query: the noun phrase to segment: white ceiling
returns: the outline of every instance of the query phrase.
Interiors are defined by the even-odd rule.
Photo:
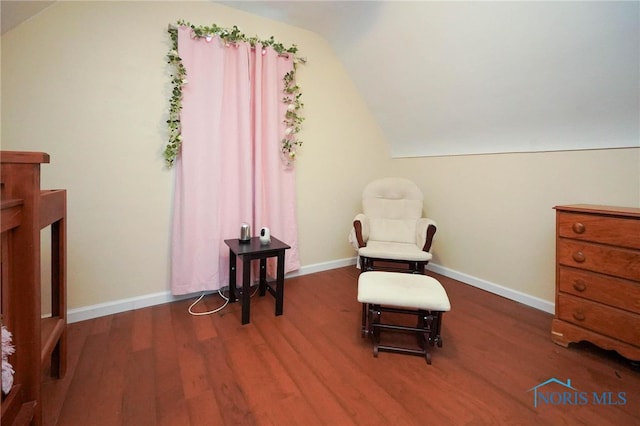
[[[452,1],[221,1],[226,5],[313,31],[324,37],[334,49],[386,136],[394,157],[505,152],[519,152],[640,146],[640,2],[484,1]]]
[[[3,34],[41,11],[55,2],[55,1],[30,1],[25,0],[19,1],[14,1],[2,0],[0,3],[0,33]]]
[[[630,146],[640,146],[640,2],[622,2],[406,1],[217,1],[222,4],[318,33],[332,46],[387,138],[395,157],[471,153],[508,152]],[[55,1],[1,1],[2,34],[50,5]]]
[[[348,41],[349,36],[353,35],[355,31],[371,22],[373,16],[382,3],[381,1],[355,1],[351,0],[333,1],[315,1],[309,0],[287,1],[273,1],[269,0],[257,1],[239,1],[217,1],[216,2],[257,15],[282,22],[318,33],[326,39],[333,45],[338,45],[342,42]]]

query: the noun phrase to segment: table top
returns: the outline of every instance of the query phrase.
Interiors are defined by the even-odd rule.
[[[240,239],[228,239],[224,241],[236,255],[265,253],[289,249],[291,247],[285,243],[271,236],[271,242],[265,245],[261,244],[259,237],[252,237],[249,243],[240,243]]]

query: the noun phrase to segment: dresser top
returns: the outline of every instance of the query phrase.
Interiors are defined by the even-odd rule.
[[[599,205],[585,204],[576,204],[572,205],[562,205],[553,207],[558,211],[572,212],[579,213],[587,213],[603,215],[618,216],[625,216],[629,217],[640,218],[640,208],[612,206]]]

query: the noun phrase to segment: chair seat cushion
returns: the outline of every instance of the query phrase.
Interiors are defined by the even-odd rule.
[[[432,257],[431,253],[420,250],[416,244],[409,243],[387,242],[368,240],[366,246],[359,248],[358,253],[361,256],[372,258],[397,260],[418,261],[430,261]]]
[[[379,271],[361,272],[358,281],[358,299],[359,303],[365,303],[408,308],[445,312],[450,310],[450,302],[446,292],[442,286],[435,278],[424,275]]]

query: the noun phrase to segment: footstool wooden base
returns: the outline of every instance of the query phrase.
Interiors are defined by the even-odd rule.
[[[444,289],[435,278],[424,275],[377,271],[361,272],[358,282],[358,300],[362,305],[362,322],[361,335],[372,339],[374,356],[377,357],[380,351],[392,352],[424,356],[427,363],[431,364],[430,346],[442,347],[443,342],[441,335],[442,314],[450,309],[450,302]],[[418,339],[417,348],[411,348],[381,344],[380,334],[382,330],[389,331],[415,333]],[[382,312],[416,316],[418,321],[415,327],[381,322]]]

